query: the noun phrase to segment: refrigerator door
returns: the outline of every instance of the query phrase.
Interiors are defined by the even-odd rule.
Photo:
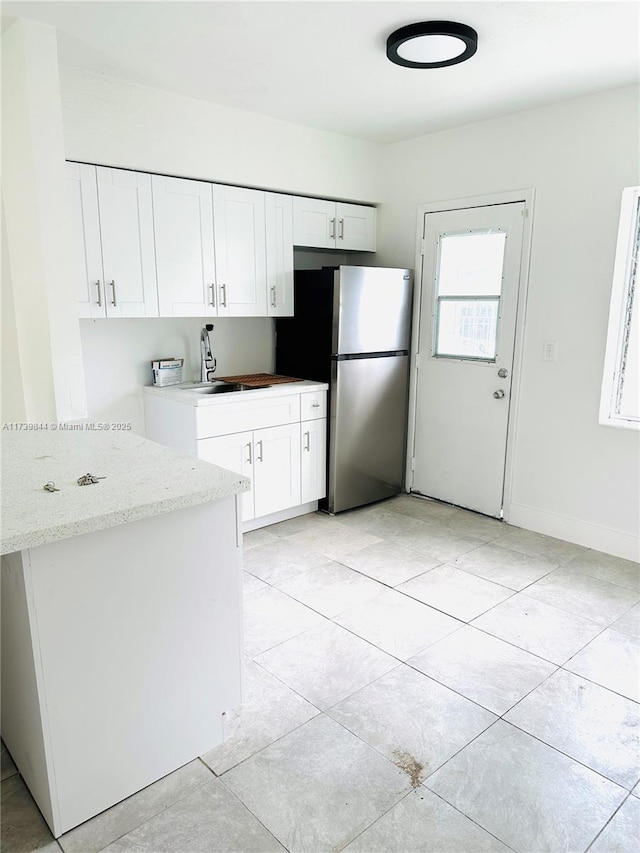
[[[327,509],[333,513],[390,497],[401,490],[403,481],[407,414],[408,356],[383,356],[332,361],[331,399]]]
[[[396,351],[408,351],[410,338],[412,293],[412,270],[401,269],[349,266],[341,266],[334,272],[333,333],[332,350],[334,354],[373,353]]]

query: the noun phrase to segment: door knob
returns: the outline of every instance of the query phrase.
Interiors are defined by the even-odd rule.
[[[493,397],[497,399],[502,399],[505,395],[505,391],[500,389],[493,392]]]
[[[498,371],[498,376],[501,378],[507,378],[508,374],[508,372],[506,368],[500,368]]]

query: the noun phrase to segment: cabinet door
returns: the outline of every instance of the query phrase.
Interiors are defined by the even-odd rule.
[[[267,316],[266,254],[265,241],[265,209],[264,192],[213,184],[214,227],[216,259],[216,278],[218,298],[218,316]]]
[[[198,458],[248,477],[252,480],[252,488],[250,492],[243,493],[241,502],[242,512],[242,520],[247,521],[255,518],[254,505],[254,495],[253,432],[246,432],[199,440],[197,444],[198,448]]]
[[[324,248],[336,248],[336,206],[334,202],[318,199],[295,197],[293,201],[293,241],[296,246]]]
[[[151,175],[117,169],[97,167],[97,177],[105,286],[106,313],[108,317],[158,317],[158,311],[151,185]]]
[[[300,424],[301,436],[301,504],[321,499],[326,496],[326,418],[303,422]]]
[[[300,424],[296,423],[254,431],[254,468],[255,472],[254,491],[254,499],[255,517],[259,517],[300,504]]]
[[[74,283],[77,296],[78,316],[82,318],[105,317],[106,313],[97,187],[95,166],[75,163],[67,163],[67,171],[73,239],[73,271]]]
[[[191,316],[197,317],[216,316],[215,266],[211,185],[203,182],[164,177],[153,175],[152,182],[157,273],[160,316],[167,317]]]
[[[336,203],[336,209],[337,224],[336,231],[336,247],[349,250],[370,251],[376,251],[376,208],[344,203]]]
[[[268,305],[267,310],[268,316],[278,317],[294,315],[293,281],[293,197],[274,193],[265,193],[266,237],[267,289]]]

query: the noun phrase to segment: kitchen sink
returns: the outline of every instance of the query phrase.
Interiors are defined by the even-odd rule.
[[[189,387],[184,387],[180,388],[191,393],[204,394],[226,393],[231,392],[245,390],[246,386],[234,383],[220,382],[214,382],[212,383],[197,383]]]

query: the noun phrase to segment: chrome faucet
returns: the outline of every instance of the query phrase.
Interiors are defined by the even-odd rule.
[[[209,336],[209,332],[213,331],[215,325],[211,324],[206,324],[201,331],[200,341],[201,363],[201,371],[200,382],[206,383],[211,381],[210,374],[214,373],[216,369],[216,360],[213,356]]]

